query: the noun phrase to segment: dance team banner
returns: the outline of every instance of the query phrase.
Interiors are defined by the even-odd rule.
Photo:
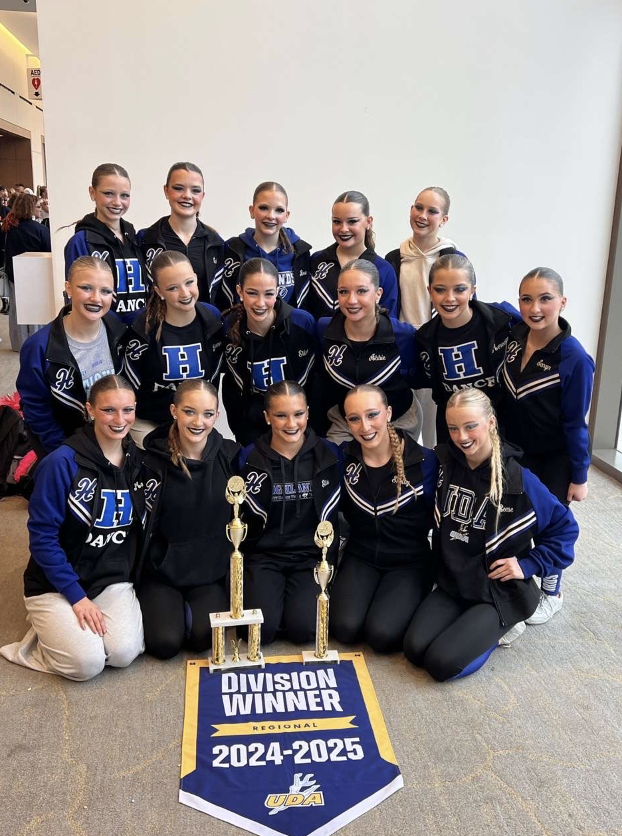
[[[180,802],[262,836],[327,836],[372,808],[404,785],[362,653],[340,653],[340,664],[302,665],[299,656],[267,657],[265,669],[243,669],[210,674],[207,660],[187,662],[181,779],[179,798]]]

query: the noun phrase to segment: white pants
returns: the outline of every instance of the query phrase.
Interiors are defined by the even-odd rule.
[[[139,603],[131,583],[118,583],[109,586],[93,600],[104,614],[107,630],[102,638],[88,628],[82,630],[72,607],[61,593],[48,593],[24,599],[31,627],[23,640],[0,648],[0,654],[10,661],[31,669],[60,675],[72,680],[81,681],[91,679],[102,671],[105,665],[125,667],[144,651],[142,616]]]
[[[338,406],[332,406],[327,413],[327,418],[332,422],[326,435],[327,439],[338,445],[353,438],[347,423]],[[391,422],[394,427],[409,433],[417,440],[421,431],[422,419],[421,407],[416,397],[413,397],[413,402],[410,408],[401,416],[396,420]]]

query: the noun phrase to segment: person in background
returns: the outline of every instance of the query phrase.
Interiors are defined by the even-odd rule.
[[[163,190],[170,207],[170,215],[161,218],[148,228],[139,231],[138,237],[149,271],[154,259],[162,251],[178,251],[188,258],[197,277],[199,300],[212,304],[222,310],[229,306],[222,287],[224,255],[224,241],[216,230],[201,221],[199,215],[205,197],[204,180],[201,169],[192,162],[176,162],[170,167]]]
[[[91,255],[108,262],[115,276],[114,296],[112,309],[126,324],[130,324],[146,304],[149,288],[148,276],[142,251],[137,241],[134,227],[123,218],[130,206],[131,185],[128,173],[123,167],[113,163],[105,163],[98,166],[93,173],[89,194],[96,210],[78,221],[75,227],[76,231],[66,244],[64,253],[66,277],[74,260],[81,256]]]
[[[132,583],[132,575],[141,544],[144,497],[139,487],[140,461],[128,433],[134,417],[135,395],[128,381],[111,374],[92,385],[87,406],[90,422],[40,463],[35,473],[35,485],[29,506],[30,559],[24,574],[24,599],[31,627],[22,641],[0,648],[0,653],[10,661],[38,671],[57,674],[76,681],[90,680],[107,666],[126,667],[144,650],[142,616]]]
[[[2,222],[2,230],[5,234],[5,268],[9,282],[9,332],[12,351],[19,352],[26,340],[44,326],[37,324],[21,325],[17,324],[13,258],[26,252],[51,252],[51,240],[49,230],[38,222],[40,218],[40,201],[35,195],[22,193],[16,196],[10,211]]]

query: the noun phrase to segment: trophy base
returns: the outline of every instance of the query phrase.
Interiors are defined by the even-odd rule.
[[[255,624],[262,624],[264,620],[261,609],[244,609],[241,618],[234,618],[230,612],[226,612],[210,613],[210,625],[212,628],[219,627],[227,628]]]
[[[225,655],[225,661],[221,664],[215,664],[210,658],[209,665],[209,669],[210,673],[227,671],[242,668],[265,668],[265,660],[262,652],[261,654],[260,652],[258,660],[252,661],[247,658],[242,658],[238,661],[234,661],[232,655]]]
[[[336,650],[328,650],[326,656],[321,658],[318,657],[313,650],[302,651],[302,658],[303,664],[307,664],[311,663],[316,664],[339,664],[340,661],[339,654]]]

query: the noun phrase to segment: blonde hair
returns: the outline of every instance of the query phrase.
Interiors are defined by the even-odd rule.
[[[497,417],[493,406],[488,396],[479,389],[469,387],[453,393],[447,402],[446,409],[454,407],[471,407],[478,408],[487,420],[494,419],[490,427],[489,432],[492,449],[490,459],[491,480],[489,494],[490,501],[497,509],[497,524],[499,516],[504,485],[504,468],[501,453],[501,441],[498,430]]]
[[[402,449],[402,440],[398,432],[392,424],[388,421],[387,428],[391,450],[393,466],[396,476],[396,484],[397,492],[395,505],[392,513],[395,514],[399,506],[399,501],[402,491],[403,486],[412,488],[411,484],[406,477]],[[385,408],[388,409],[388,401],[385,393],[380,387],[370,384],[361,384],[352,388],[346,395],[344,399],[344,408],[348,398],[357,394],[376,394],[380,399]]]
[[[92,256],[80,256],[71,263],[67,276],[67,281],[72,284],[76,273],[82,270],[98,270],[106,273],[110,275],[114,287],[114,277],[110,265],[105,261],[99,258]]]
[[[164,321],[166,316],[167,304],[164,298],[159,295],[156,289],[158,285],[158,275],[161,270],[179,263],[187,263],[190,270],[194,272],[191,262],[186,255],[178,251],[164,250],[154,258],[150,268],[150,272],[153,282],[151,294],[148,300],[146,310],[145,331],[147,335],[153,327],[157,325],[156,336],[156,341],[160,340]]]
[[[173,404],[177,407],[180,405],[185,395],[191,392],[202,391],[211,395],[216,400],[216,408],[218,408],[218,394],[216,388],[209,382],[204,379],[192,379],[181,382],[177,388],[173,400]],[[180,467],[188,478],[192,478],[183,454],[177,422],[173,420],[168,436],[168,445],[173,465]]]

